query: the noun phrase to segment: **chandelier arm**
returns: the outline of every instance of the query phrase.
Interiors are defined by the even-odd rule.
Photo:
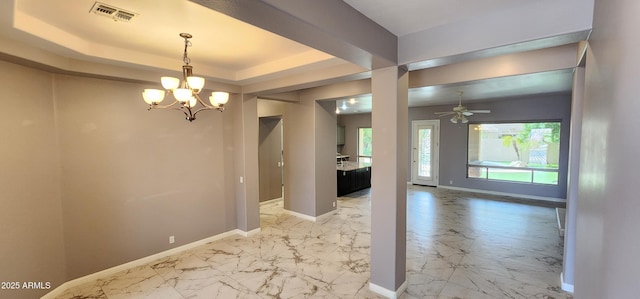
[[[173,105],[165,105],[167,106],[159,107],[154,107],[151,109],[167,109],[180,111],[184,113],[188,116],[186,112],[184,111],[186,111],[184,106],[174,107],[171,106]]]
[[[213,109],[217,108],[217,107],[206,103],[205,101],[200,98],[198,94],[195,94],[194,96],[199,103],[206,108],[201,108],[196,111],[198,111],[202,110]]]
[[[187,120],[190,122],[192,122],[194,119],[195,121],[195,113],[192,113],[192,111],[190,107],[186,106],[182,106],[180,109],[185,115]]]
[[[189,121],[190,122],[191,122],[195,119],[191,114],[189,109],[182,109],[183,107],[179,109],[178,110],[182,111],[185,115],[185,119]]]
[[[186,119],[191,122],[192,121],[195,119],[194,115],[189,107],[182,105],[183,106],[175,107],[167,107],[168,109],[181,111],[184,115],[185,114]]]
[[[215,106],[205,103],[196,93],[195,97],[197,100],[197,101],[204,107],[197,110],[193,113],[195,119],[195,115],[199,112],[205,110],[218,110],[222,112],[225,109],[221,106]]]
[[[222,107],[218,107],[210,106],[213,108],[206,108],[208,107],[202,108],[201,108],[197,110],[193,113],[194,119],[195,117],[195,115],[199,112],[205,110],[217,110],[221,112],[224,110],[224,107],[220,106]]]
[[[166,105],[164,105],[154,104],[150,105],[149,109],[175,109],[180,110],[180,108],[173,107],[176,103],[180,103],[179,101],[175,100],[174,101],[174,102],[170,104]]]

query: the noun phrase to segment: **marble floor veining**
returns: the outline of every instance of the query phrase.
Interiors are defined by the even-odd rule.
[[[261,232],[253,237],[232,236],[195,248],[67,290],[55,299],[179,298],[383,298],[369,290],[370,197],[366,191],[339,198],[338,209],[334,215],[315,222],[307,221],[283,212],[281,200],[261,205]],[[475,298],[572,298],[559,289],[562,260],[562,244],[556,228],[555,209],[510,202],[477,194],[426,187],[410,186],[408,191],[407,236],[407,290],[399,298]]]

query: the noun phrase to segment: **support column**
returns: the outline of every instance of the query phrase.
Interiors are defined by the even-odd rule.
[[[585,76],[585,71],[584,67],[576,67],[574,75],[572,102],[570,138],[569,169],[568,186],[565,221],[564,246],[562,278],[561,281],[563,290],[573,293],[574,289],[575,259],[576,247],[576,233],[577,211],[579,188],[580,157],[582,129],[582,112],[584,92]]]
[[[238,187],[236,191],[237,227],[248,235],[259,231],[260,227],[259,204],[258,151],[258,128],[257,97],[253,95],[242,95],[242,100],[241,105],[233,108],[240,109],[236,113],[239,118],[238,123],[241,129],[238,135],[238,142],[235,146],[240,149],[236,156],[238,162],[236,168]]]
[[[372,71],[372,142],[373,146],[372,151],[371,227],[371,267],[370,290],[390,298],[397,298],[406,288],[406,211],[408,144],[408,72],[400,67],[390,67]]]

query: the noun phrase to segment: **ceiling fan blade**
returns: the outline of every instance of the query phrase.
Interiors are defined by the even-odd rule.
[[[488,110],[468,110],[468,112],[475,113],[489,113],[492,111]]]
[[[461,113],[466,116],[470,116],[474,114],[472,111],[465,111]]]
[[[440,116],[444,116],[454,114],[457,112],[435,112],[436,115]]]

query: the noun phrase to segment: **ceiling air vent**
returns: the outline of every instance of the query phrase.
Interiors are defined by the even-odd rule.
[[[119,11],[114,15],[114,19],[118,21],[122,21],[127,22],[131,21],[131,19],[136,15],[134,14],[129,12],[123,11]]]
[[[108,17],[114,20],[114,21],[129,22],[138,14],[133,12],[118,8],[114,6],[99,2],[95,2],[90,12],[92,12],[97,15]]]

